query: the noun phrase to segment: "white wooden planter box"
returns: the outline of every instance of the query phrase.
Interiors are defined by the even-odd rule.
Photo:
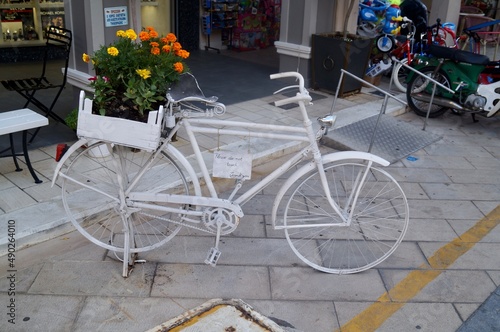
[[[158,111],[149,112],[148,122],[144,123],[120,118],[110,117],[92,114],[92,100],[85,97],[85,92],[81,91],[80,95],[77,132],[78,137],[91,139],[109,142],[149,151],[155,150],[158,146],[162,128],[162,123],[164,115],[164,109],[162,105]]]

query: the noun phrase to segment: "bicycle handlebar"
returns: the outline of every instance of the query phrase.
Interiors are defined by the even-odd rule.
[[[293,77],[299,80],[299,89],[300,93],[303,93],[305,90],[304,83],[304,79],[302,75],[300,73],[296,72],[284,72],[282,73],[271,74],[270,76],[270,79],[284,78],[289,77]]]
[[[298,79],[300,85],[292,87],[299,87],[299,92],[296,96],[274,102],[275,106],[280,106],[291,103],[295,103],[301,101],[305,102],[309,102],[313,99],[309,95],[309,93],[304,85],[304,78],[300,73],[296,72],[282,72],[284,73],[271,74],[269,79],[274,79],[291,77]],[[282,91],[284,89],[280,89],[278,92]]]

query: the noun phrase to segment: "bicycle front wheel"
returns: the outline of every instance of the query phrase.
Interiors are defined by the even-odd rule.
[[[296,182],[285,208],[283,223],[287,240],[295,254],[304,262],[316,269],[327,273],[346,274],[360,272],[375,266],[383,261],[393,253],[401,242],[408,227],[409,216],[406,196],[395,179],[382,169],[368,166],[363,160],[349,162],[345,161],[326,164],[324,166],[331,197],[335,200],[342,215],[348,222],[344,222],[328,201],[317,170],[311,171]]]
[[[394,66],[394,68],[392,72],[392,79],[395,86],[398,90],[402,92],[406,92],[407,87],[406,80],[409,70],[405,68],[402,64],[398,63]],[[401,63],[408,65],[408,58],[403,58],[402,60],[401,58]]]
[[[180,231],[182,215],[178,213],[159,212],[158,210],[133,207],[129,206],[126,191],[143,166],[145,170],[133,190],[139,192],[189,194],[188,183],[183,172],[169,155],[162,150],[155,159],[151,159],[152,153],[134,150],[127,147],[99,142],[85,149],[72,158],[67,169],[59,174],[62,181],[62,201],[69,219],[79,232],[92,242],[104,248],[117,252],[124,252],[137,253],[153,249],[171,240]],[[181,208],[168,203],[153,203],[159,205]]]

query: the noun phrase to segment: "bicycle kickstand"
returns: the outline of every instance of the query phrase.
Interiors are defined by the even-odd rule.
[[[205,264],[215,267],[220,257],[221,253],[221,252],[218,248],[219,241],[220,241],[221,228],[221,224],[219,221],[217,224],[217,231],[215,243],[215,246],[211,248],[210,249],[208,253],[207,257],[205,260]]]

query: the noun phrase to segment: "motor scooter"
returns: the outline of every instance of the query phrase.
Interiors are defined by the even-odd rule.
[[[487,56],[457,49],[434,45],[430,45],[425,55],[417,55],[412,63],[412,67],[425,76],[412,72],[408,74],[406,95],[408,104],[415,113],[420,116],[438,117],[450,109],[455,113],[470,113],[475,121],[475,114],[487,117],[491,117],[500,113],[500,93],[496,90],[500,91],[500,62],[491,62]],[[427,78],[430,77],[452,91],[444,89]],[[433,96],[432,105],[429,104]]]

